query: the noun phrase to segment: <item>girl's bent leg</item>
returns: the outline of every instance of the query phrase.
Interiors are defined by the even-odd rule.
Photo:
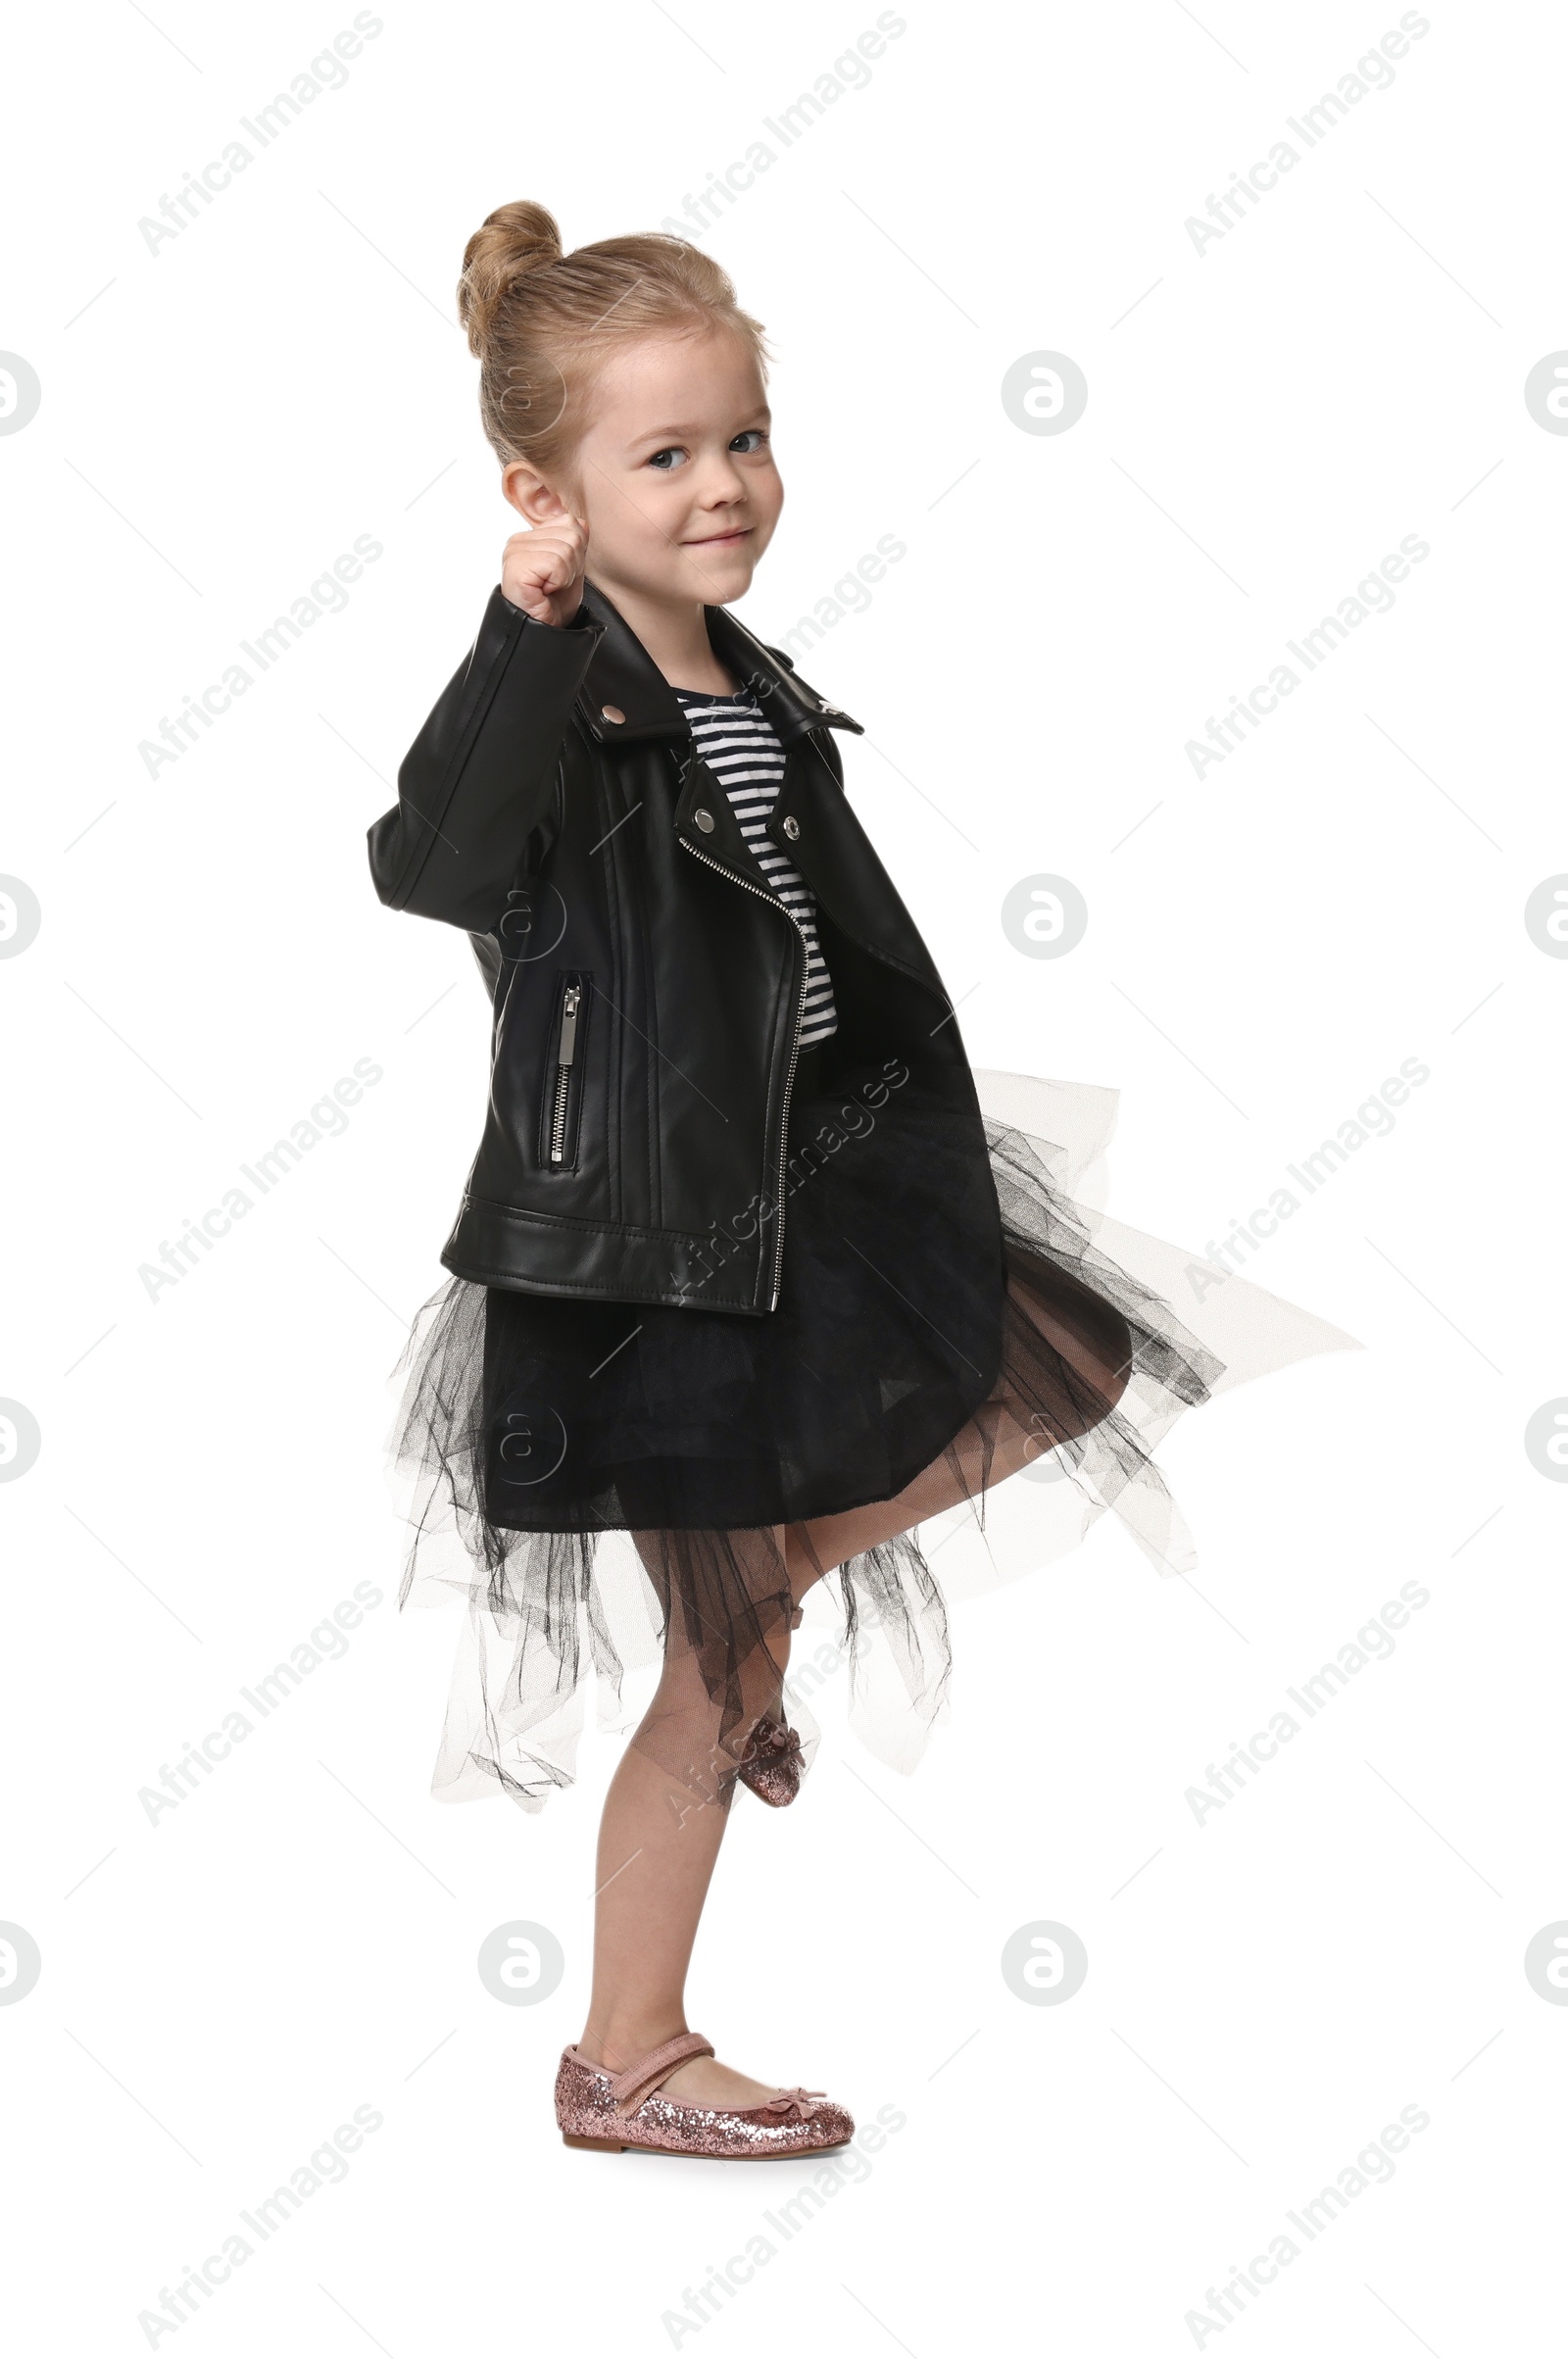
[[[685,2029],[685,1981],[697,1930],[733,1798],[736,1766],[759,1718],[776,1707],[789,1653],[790,1604],[782,1527],[722,1535],[640,1533],[633,1536],[665,1609],[665,1658],[660,1685],[613,1776],[606,1801],[599,1840],[592,1999],[580,2048],[589,2059],[615,2071]],[[663,2084],[670,2095],[691,2103],[748,2107],[763,2104],[775,2090],[710,2059],[698,2057]],[[731,1595],[721,1615],[710,1574],[720,1549],[754,1595],[744,1612]]]
[[[1052,1450],[1090,1431],[1114,1409],[1127,1386],[1133,1351],[1132,1334],[1118,1311],[1058,1267],[1009,1245],[1006,1319],[1023,1321],[1050,1346],[1043,1374],[1030,1379],[1027,1393],[1004,1373],[991,1397],[938,1457],[893,1499],[789,1527],[788,1548],[793,1591],[798,1600],[817,1579],[851,1557],[894,1538],[1007,1477]]]

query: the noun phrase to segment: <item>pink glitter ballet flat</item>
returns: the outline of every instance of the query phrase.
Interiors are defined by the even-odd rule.
[[[700,2035],[686,2032],[654,2048],[618,2074],[588,2062],[573,2045],[563,2051],[555,2091],[557,2119],[567,2146],[616,2152],[629,2148],[711,2159],[767,2159],[821,2152],[844,2145],[854,2135],[854,2118],[822,2093],[799,2089],[781,2089],[761,2107],[746,2110],[694,2106],[662,2095],[662,2083],[683,2063],[699,2055],[714,2055],[712,2044]]]
[[[784,1807],[797,1797],[802,1777],[802,1750],[799,1733],[783,1721],[763,1717],[757,1725],[736,1774],[763,1801],[773,1807]]]

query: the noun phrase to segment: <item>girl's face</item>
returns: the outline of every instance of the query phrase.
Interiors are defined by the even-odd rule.
[[[546,524],[568,506],[588,526],[587,573],[613,600],[617,591],[678,609],[730,604],[744,595],[782,511],[783,487],[771,454],[769,412],[757,363],[740,334],[721,329],[695,336],[653,336],[615,351],[592,387],[592,421],[554,486],[519,462],[504,470],[506,495],[532,525]]]

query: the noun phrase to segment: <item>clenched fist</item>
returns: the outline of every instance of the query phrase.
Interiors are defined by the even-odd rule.
[[[501,586],[507,599],[536,621],[559,627],[571,622],[581,603],[588,534],[586,524],[568,515],[512,536],[505,546]]]

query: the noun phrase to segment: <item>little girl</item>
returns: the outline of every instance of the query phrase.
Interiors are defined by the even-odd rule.
[[[1098,1508],[1116,1500],[1157,1561],[1183,1569],[1173,1511],[1149,1450],[1175,1414],[1236,1377],[1248,1303],[1289,1309],[1230,1279],[1225,1362],[1143,1280],[1098,1250],[1063,1184],[1061,1145],[983,1115],[953,1007],[917,929],[848,803],[837,733],[860,730],[735,617],[782,509],[760,332],[710,257],[663,234],[610,239],[565,255],[551,215],[525,202],[498,210],[468,243],[459,294],[505,495],[522,518],[473,644],[401,766],[398,804],[369,832],[380,899],[467,931],[495,1005],[489,1116],[442,1263],[453,1275],[421,1312],[405,1357],[395,1455],[416,1486],[405,1599],[459,1592],[471,1602],[435,1790],[453,1797],[502,1790],[529,1809],[569,1780],[588,1663],[617,1701],[622,1669],[657,1659],[659,1683],[611,1784],[600,1833],[593,1989],[582,2039],[562,2057],[555,2102],[567,2144],[757,2158],[836,2147],[855,2128],[842,2105],[731,2070],[684,2021],[684,1976],[737,1784],[775,1807],[792,1801],[816,1732],[783,1689],[792,1634],[810,1585],[838,1572],[852,1652],[867,1620],[902,1674],[907,1716],[928,1723],[947,1680],[946,1611],[914,1528],[1034,1464]],[[1274,1325],[1258,1366],[1346,1339]]]

